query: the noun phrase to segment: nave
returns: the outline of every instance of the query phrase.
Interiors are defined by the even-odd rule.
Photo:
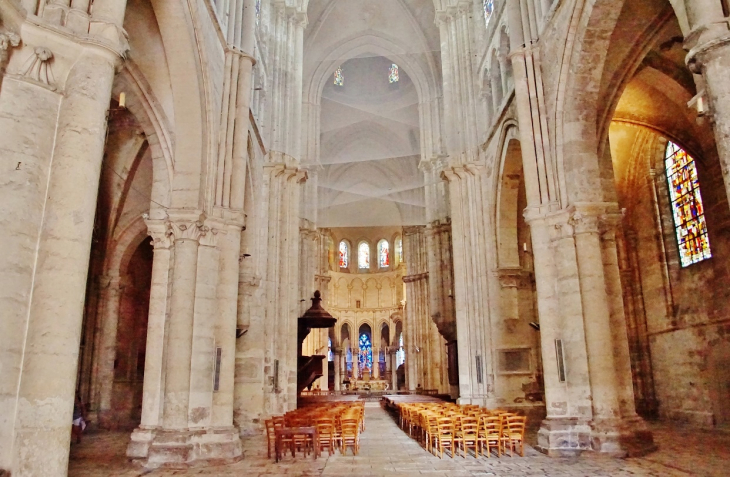
[[[730,457],[730,434],[696,431],[690,440],[685,440],[686,433],[681,429],[663,424],[650,426],[660,449],[645,458],[615,459],[589,454],[576,458],[549,458],[526,445],[525,457],[479,458],[445,457],[441,459],[428,453],[420,444],[401,430],[394,418],[377,403],[367,402],[365,406],[366,429],[361,435],[360,452],[355,457],[350,449],[345,456],[338,452],[331,456],[326,453],[316,460],[298,453],[294,459],[289,454],[279,463],[267,457],[265,435],[243,438],[244,460],[232,465],[180,470],[158,470],[150,472],[129,463],[124,456],[127,434],[118,432],[90,434],[80,445],[72,446],[69,477],[113,477],[192,475],[260,477],[289,475],[296,476],[368,477],[383,476],[508,476],[512,477],[533,476],[581,476],[604,477],[640,476],[675,477],[695,475],[708,476],[721,476]]]

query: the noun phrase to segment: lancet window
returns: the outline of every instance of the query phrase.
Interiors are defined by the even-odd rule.
[[[398,264],[399,263],[403,262],[403,242],[401,237],[397,237],[395,241],[395,251]]]
[[[390,255],[389,244],[387,240],[383,239],[378,242],[378,259],[379,267],[382,268],[388,267],[390,264]]]
[[[399,346],[397,351],[396,352],[396,365],[399,366],[405,363],[405,350],[404,346],[403,333],[401,332],[399,336],[398,346]]]
[[[255,9],[256,21],[256,25],[258,25],[260,20],[261,12],[261,0],[256,0],[255,3]]]
[[[331,338],[328,338],[328,361],[334,361],[334,354],[332,350],[332,342]]]
[[[358,269],[370,269],[370,245],[366,242],[361,242],[358,247]]]
[[[334,75],[334,85],[339,86],[344,86],[344,77],[343,72],[341,67],[339,67],[335,70]]]
[[[483,8],[484,12],[485,24],[488,27],[490,21],[494,11],[494,0],[483,0]]]
[[[349,248],[348,243],[344,240],[342,240],[339,245],[339,268],[347,268],[349,265]]]
[[[686,267],[711,257],[711,252],[697,172],[694,158],[673,142],[669,141],[666,148],[665,163],[677,239],[682,267]]]
[[[372,371],[373,361],[373,357],[371,340],[367,333],[361,333],[359,340],[359,366],[360,370],[367,369]]]
[[[399,81],[399,69],[397,64],[393,63],[390,68],[389,71],[389,83],[393,84]]]

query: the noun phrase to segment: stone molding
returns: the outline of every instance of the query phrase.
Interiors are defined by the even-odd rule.
[[[404,276],[402,279],[404,283],[412,283],[417,281],[424,280],[428,278],[429,274],[428,272],[419,273],[419,274]]]

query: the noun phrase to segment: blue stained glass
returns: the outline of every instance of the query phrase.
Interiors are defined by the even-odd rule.
[[[256,0],[255,5],[256,24],[258,25],[259,23],[261,12],[261,0]]]
[[[373,360],[372,345],[369,337],[366,333],[360,334],[359,343],[359,353],[360,357],[359,362],[359,367],[361,371],[366,368],[371,371],[372,371]]]
[[[346,368],[348,372],[352,372],[352,357],[353,359],[352,353],[352,349],[348,347],[346,353]]]
[[[332,342],[330,338],[328,338],[328,361],[334,361],[334,354],[332,350]]]
[[[669,141],[666,149],[665,162],[670,195],[682,267],[686,267],[711,257],[711,252],[696,167],[694,158],[673,142]]]
[[[344,77],[341,66],[340,68],[339,66],[335,71],[334,76],[334,84],[338,86],[344,86]]]

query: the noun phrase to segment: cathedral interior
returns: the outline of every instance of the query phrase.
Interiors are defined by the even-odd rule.
[[[586,454],[625,457],[654,451],[653,425],[680,426],[685,434],[730,430],[730,137],[730,0],[0,0],[0,476],[66,476],[73,461],[72,425],[80,406],[92,435],[124,435],[122,458],[150,469],[247,462],[246,439],[263,439],[266,419],[295,410],[308,395],[336,401],[342,396],[425,395],[460,404],[526,415],[535,436],[530,448],[551,458]],[[335,326],[301,328],[316,290]]]

